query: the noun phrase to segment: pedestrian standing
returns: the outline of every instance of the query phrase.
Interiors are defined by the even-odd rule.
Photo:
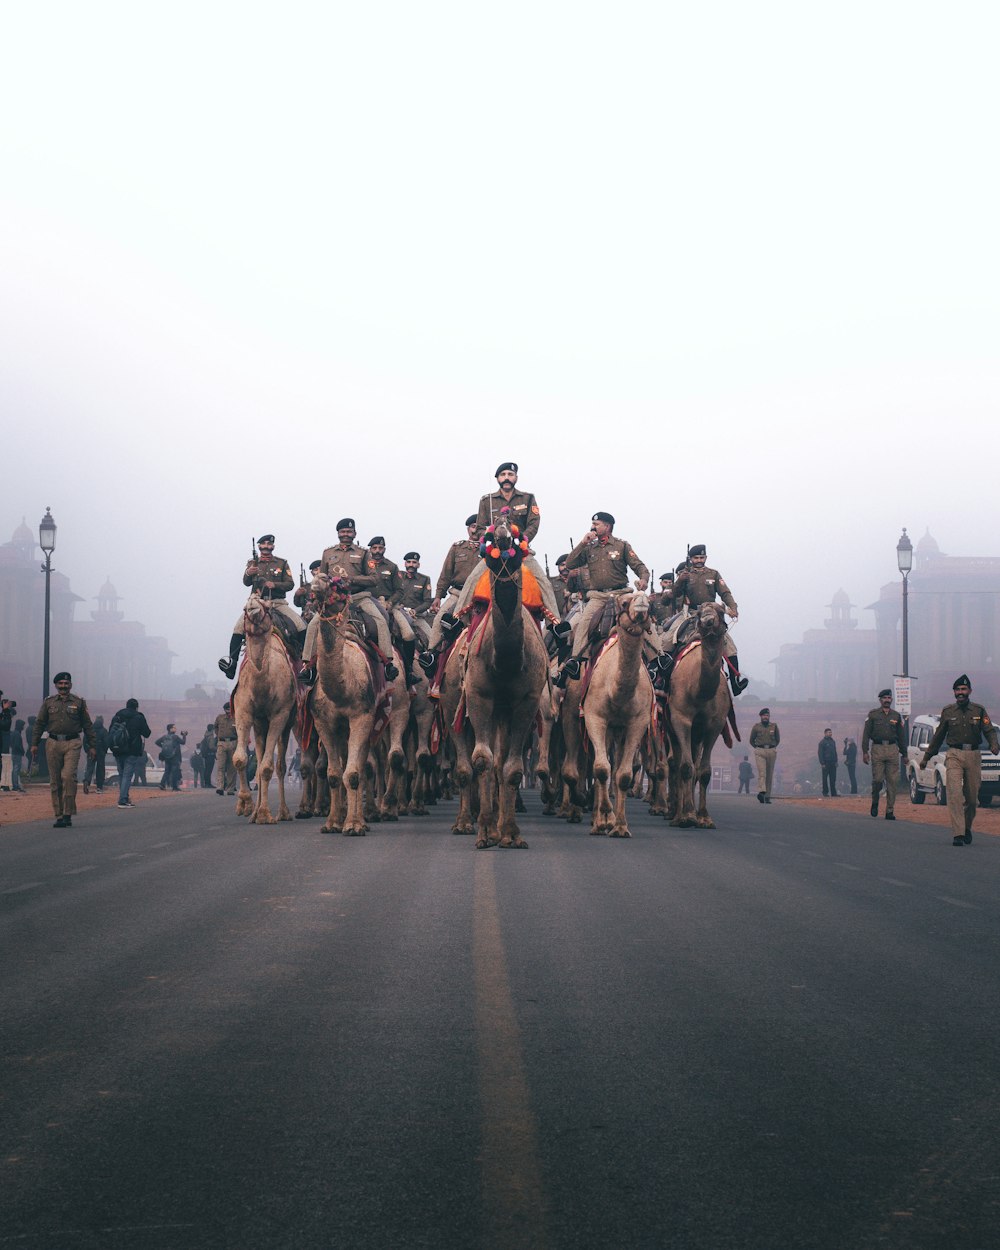
[[[23,769],[24,751],[24,742],[23,733],[26,722],[22,719],[17,719],[11,732],[12,785],[12,789],[17,792],[24,792],[20,780]]]
[[[858,793],[856,770],[857,746],[855,739],[849,737],[844,739],[844,746],[843,753],[845,765],[850,783],[850,793],[853,795]]]
[[[103,716],[99,715],[94,719],[94,728],[96,747],[96,758],[88,758],[84,774],[83,785],[84,794],[89,794],[92,781],[96,781],[96,792],[102,794],[106,777],[106,760],[109,744],[109,731],[105,728]]]
[[[777,725],[770,721],[770,709],[766,707],[760,710],[758,723],[752,727],[750,738],[750,746],[754,749],[757,767],[758,802],[770,804],[771,800],[771,790],[773,782],[777,748],[780,742],[780,731]]]
[[[995,727],[984,706],[970,701],[971,683],[967,675],[963,674],[953,683],[955,702],[942,709],[939,725],[921,760],[921,768],[926,769],[931,758],[946,743],[946,780],[947,802],[955,847],[970,843],[981,781],[981,762],[980,745],[985,735],[993,755],[1000,755],[1000,741]]]
[[[146,753],[144,740],[151,736],[151,730],[135,698],[130,698],[124,707],[115,713],[109,727],[109,738],[118,769],[119,779],[119,793],[118,808],[128,808],[134,806],[130,800],[130,785],[142,775],[142,784],[146,784],[144,774]]]
[[[176,732],[176,724],[168,723],[166,733],[156,740],[156,745],[160,748],[159,757],[165,766],[160,785],[161,790],[170,789],[179,791],[181,779],[182,747],[187,741],[187,731]]]
[[[202,768],[203,787],[208,788],[212,786],[212,773],[215,766],[217,747],[217,739],[213,723],[207,723],[205,733],[199,744],[203,761]]]
[[[12,738],[12,722],[16,713],[16,701],[4,699],[0,690],[0,790],[9,791],[13,788],[13,766],[11,742]]]
[[[72,677],[67,671],[56,673],[53,680],[57,693],[44,699],[33,726],[31,753],[34,760],[37,756],[42,736],[47,732],[45,755],[50,779],[50,789],[55,819],[54,828],[70,827],[76,810],[77,775],[82,735],[91,758],[96,754],[93,724],[85,699],[72,694]]]
[[[232,759],[237,743],[237,730],[231,714],[231,702],[227,700],[222,713],[215,719],[214,726],[217,743],[217,751],[218,785],[216,791],[218,795],[228,794],[233,795],[236,789],[236,774]]]
[[[204,759],[202,755],[200,744],[195,747],[189,762],[193,775],[193,788],[204,788]]]
[[[886,820],[895,820],[894,807],[898,784],[900,755],[905,755],[906,747],[902,718],[899,712],[891,707],[892,693],[887,687],[879,692],[880,705],[869,712],[864,726],[862,738],[862,757],[865,764],[872,763],[871,817],[878,817],[879,797],[883,780],[886,788]]]
[[[818,758],[821,766],[822,778],[822,792],[824,797],[837,797],[836,784],[836,779],[838,764],[838,755],[835,741],[832,737],[832,728],[825,728],[823,737],[818,744]]]
[[[738,768],[739,784],[738,794],[746,793],[748,797],[750,794],[750,785],[753,775],[753,769],[749,762],[748,755],[744,755],[743,759]]]

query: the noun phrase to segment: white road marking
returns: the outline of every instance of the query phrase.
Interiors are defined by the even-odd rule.
[[[142,853],[134,852],[128,852],[112,858],[114,861],[118,861],[136,857],[142,857]]]
[[[851,871],[860,872],[864,871],[861,867],[839,861],[835,861],[835,865]]]
[[[61,875],[76,875],[90,871],[96,870],[96,865],[89,866],[85,866],[63,872]]]
[[[937,896],[941,901],[953,906],[965,909],[975,910],[979,910],[978,906],[965,901],[947,896]]]
[[[879,880],[892,885],[903,888],[912,888],[912,883],[888,877],[880,877]]]

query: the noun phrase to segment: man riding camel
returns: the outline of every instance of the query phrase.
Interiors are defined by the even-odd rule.
[[[676,607],[696,610],[701,604],[714,602],[718,597],[722,601],[726,615],[735,623],[738,619],[738,607],[728,586],[717,570],[706,566],[708,548],[703,544],[696,544],[689,549],[688,559],[678,572],[673,585]],[[750,683],[740,675],[736,649],[728,630],[723,641],[723,651],[729,671],[730,684],[734,696],[738,696]],[[677,620],[671,629],[665,649],[672,651],[681,622]]]
[[[392,680],[398,676],[398,670],[392,661],[393,652],[387,619],[373,597],[377,579],[368,568],[369,552],[355,543],[356,527],[353,518],[343,518],[337,523],[338,543],[324,550],[319,570],[324,576],[341,578],[348,583],[351,604],[357,607],[374,628],[377,638],[377,645],[384,658],[386,678]],[[315,678],[316,635],[321,615],[317,614],[307,628],[302,657],[306,666],[305,679],[309,681]]]
[[[477,514],[472,514],[466,520],[467,537],[452,544],[447,553],[439,576],[430,610],[434,617],[427,648],[418,661],[429,677],[436,668],[442,645],[451,641],[460,627],[454,613],[467,578],[471,572],[480,562],[477,532]]]
[[[412,668],[416,645],[416,637],[412,624],[406,614],[397,611],[392,604],[401,587],[401,576],[398,566],[385,556],[386,542],[383,536],[379,535],[372,538],[368,545],[367,570],[376,580],[373,594],[396,629],[408,685],[414,684]]]
[[[272,613],[279,615],[289,626],[291,639],[300,644],[306,630],[305,622],[287,604],[285,595],[296,587],[287,560],[274,556],[274,534],[264,534],[256,541],[260,553],[247,563],[242,583],[270,604]],[[241,612],[232,632],[229,655],[218,659],[219,668],[229,680],[234,679],[245,633],[243,612]]]
[[[531,544],[540,527],[540,511],[534,495],[529,492],[517,490],[518,466],[515,462],[504,462],[496,470],[497,490],[481,497],[476,520],[475,538],[481,539],[488,527],[498,521],[503,510],[508,509],[509,520],[518,527],[521,537]],[[523,561],[522,567],[530,571],[537,582],[544,608],[554,626],[559,620],[559,609],[549,580],[533,555],[529,554]],[[485,561],[479,560],[466,579],[455,610],[459,616],[472,600],[479,579],[486,567]]]
[[[626,540],[615,537],[613,533],[615,518],[608,512],[600,511],[593,514],[589,531],[568,556],[565,565],[568,570],[587,568],[588,588],[585,592],[585,605],[573,628],[570,658],[565,661],[556,680],[558,686],[563,687],[570,678],[579,678],[581,670],[581,662],[589,653],[589,635],[592,622],[603,610],[607,602],[620,592],[628,590],[628,568],[636,574],[638,591],[646,591],[649,579],[649,570]],[[655,653],[661,650],[656,634],[649,634],[648,641]],[[658,656],[652,667],[658,668]]]

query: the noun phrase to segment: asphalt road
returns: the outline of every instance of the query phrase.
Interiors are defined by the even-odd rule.
[[[352,839],[320,835],[317,821],[256,828],[233,816],[231,801],[211,794],[87,814],[64,832],[36,822],[0,832],[3,1062],[0,1247],[53,1250],[310,1250],[321,1247],[654,1247],[759,1250],[992,1249],[1000,1245],[1000,904],[1000,839],[953,849],[947,830],[719,796],[713,803],[717,831],[679,831],[635,808],[631,842],[610,841],[542,816],[529,793],[528,851],[483,851],[449,833],[453,806]]]

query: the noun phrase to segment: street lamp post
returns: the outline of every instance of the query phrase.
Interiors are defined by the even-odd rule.
[[[897,545],[897,565],[903,579],[902,594],[902,677],[909,679],[908,660],[908,577],[912,569],[913,557],[912,543],[904,527]],[[900,757],[901,779],[905,784],[906,778],[906,757],[905,753]],[[905,740],[909,742],[909,709],[904,717]]]
[[[51,556],[55,548],[57,526],[47,506],[45,515],[39,525],[39,544],[45,556],[45,563],[40,567],[45,576],[44,637],[43,646],[43,701],[49,694],[50,646],[50,602]]]

